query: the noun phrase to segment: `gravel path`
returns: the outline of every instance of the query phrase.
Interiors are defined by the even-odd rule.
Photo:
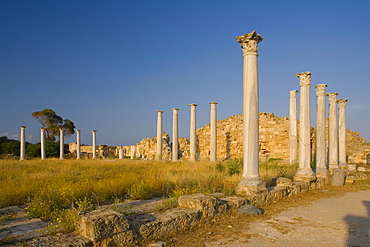
[[[352,192],[340,197],[334,198],[319,199],[306,206],[291,208],[278,214],[277,216],[265,221],[258,220],[250,224],[249,230],[242,232],[229,238],[206,243],[206,246],[228,246],[232,247],[247,246],[310,246],[370,246],[370,190],[368,191]]]

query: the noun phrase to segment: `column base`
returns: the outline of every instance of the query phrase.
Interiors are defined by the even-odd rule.
[[[316,176],[314,172],[310,169],[312,168],[299,168],[294,178],[294,181],[301,182],[310,182],[316,180]]]
[[[325,184],[327,185],[330,184],[331,175],[329,171],[325,168],[321,168],[320,170],[320,168],[316,170],[316,178],[323,178],[325,180]]]
[[[334,170],[335,169],[339,169],[339,165],[337,164],[329,164],[329,170],[332,175]]]
[[[267,191],[266,187],[266,183],[259,179],[253,179],[243,178],[240,182],[236,188],[236,192],[237,194],[250,195],[257,195],[265,191]]]
[[[341,169],[347,170],[348,169],[348,165],[345,163],[340,163],[339,166],[340,170]]]

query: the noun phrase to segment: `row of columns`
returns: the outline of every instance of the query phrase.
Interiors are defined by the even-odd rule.
[[[20,133],[20,160],[25,160],[26,158],[26,150],[25,146],[26,142],[25,132],[26,126],[21,126]],[[40,139],[41,159],[45,159],[46,157],[45,133],[45,128],[40,128]],[[77,145],[76,149],[77,155],[77,159],[81,159],[81,150],[80,152],[81,141],[80,134],[81,130],[76,130],[76,139]],[[60,128],[60,159],[64,159],[64,130]],[[97,130],[92,130],[92,139],[93,155],[93,159],[96,159],[96,145],[96,134]]]
[[[346,105],[347,99],[337,99],[338,93],[326,93],[327,84],[319,84],[315,86],[316,90],[316,175],[312,170],[310,166],[311,162],[310,119],[310,86],[311,72],[304,72],[296,75],[300,80],[300,117],[299,121],[300,125],[299,132],[299,168],[294,180],[310,181],[318,177],[327,177],[329,171],[327,168],[327,162],[331,171],[336,168],[346,168]],[[297,137],[297,125],[296,98],[297,90],[293,90],[289,92],[290,94],[290,125],[289,133],[290,141],[290,163],[295,163],[297,160]],[[329,120],[328,151],[329,161],[327,161],[326,144],[326,96],[328,96],[329,108]]]
[[[217,111],[216,107],[218,103],[216,102],[210,102],[210,161],[217,161]],[[197,104],[190,104],[190,139],[189,137],[190,145],[190,151],[189,160],[193,161],[197,160],[197,149],[196,126],[196,110]],[[173,107],[172,130],[172,160],[177,161],[179,157],[178,148],[179,150],[178,137],[178,113],[179,109]],[[162,137],[163,121],[162,119],[163,111],[157,111],[157,134],[156,155],[157,159],[162,159]]]

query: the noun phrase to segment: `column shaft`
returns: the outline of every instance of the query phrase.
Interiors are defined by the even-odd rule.
[[[300,79],[300,109],[299,132],[299,168],[295,177],[294,180],[299,181],[311,181],[316,178],[314,173],[311,168],[311,146],[310,133],[311,129],[310,122],[310,86],[311,72],[304,72],[295,75]]]
[[[338,130],[337,109],[337,97],[338,93],[330,93],[326,95],[328,95],[329,107],[329,168],[331,171],[336,168],[339,168],[338,155]]]
[[[124,150],[125,149],[121,148],[119,150],[119,159],[123,159],[124,157]]]
[[[297,125],[297,99],[296,97],[298,90],[293,90],[288,93],[290,93],[289,114],[289,164],[293,164],[298,162],[298,146]]]
[[[76,130],[76,155],[77,159],[80,159],[81,157],[81,141],[80,134],[81,130]]]
[[[338,102],[338,116],[339,136],[339,166],[342,168],[348,167],[347,166],[346,145],[346,105],[347,99],[340,99],[336,102]]]
[[[258,43],[264,39],[254,31],[245,35],[236,37],[238,43],[242,44],[243,58],[243,169],[242,180],[236,189],[237,193],[256,194],[266,190],[265,183],[261,180],[259,172],[259,114],[258,81]]]
[[[163,111],[157,111],[157,136],[156,153],[157,159],[161,160],[162,158],[162,124],[163,126],[162,119],[162,115]]]
[[[64,159],[64,132],[62,128],[60,128],[60,159]]]
[[[41,152],[41,158],[42,160],[46,158],[45,145],[45,130],[44,128],[40,128],[40,136]]]
[[[26,126],[21,126],[20,137],[20,160],[25,160],[26,158],[26,151],[25,130]]]
[[[327,178],[328,169],[327,168],[326,140],[326,93],[325,93],[327,85],[325,84],[319,84],[315,86],[316,88],[316,177],[322,177]]]
[[[179,152],[178,154],[179,149],[178,136],[178,113],[179,109],[173,108],[173,115],[172,132],[172,160],[174,161],[178,161],[179,157]]]
[[[97,154],[96,150],[97,152],[96,148],[97,150],[96,139],[96,134],[97,130],[92,130],[92,144],[93,152],[92,150],[93,157],[91,158],[96,159],[96,152]]]
[[[210,105],[211,105],[210,114],[210,161],[216,161],[217,159],[217,111],[216,106],[217,108],[217,102],[211,102]]]
[[[190,104],[189,106],[191,107],[190,122],[190,155],[189,160],[191,161],[195,161],[196,159],[196,108],[197,104]]]

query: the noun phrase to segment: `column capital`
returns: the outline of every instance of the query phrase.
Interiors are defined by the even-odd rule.
[[[213,104],[217,105],[219,103],[215,102],[211,102],[208,104]]]
[[[337,101],[339,109],[340,108],[344,108],[346,105],[346,101],[347,103],[348,99],[338,99]]]
[[[336,103],[337,99],[336,96],[339,94],[335,92],[333,93],[329,93],[327,94],[329,103],[332,103],[330,104],[335,103]]]
[[[92,130],[92,132],[97,132],[97,130]]]
[[[26,128],[26,126],[21,126],[22,129]]]
[[[158,114],[162,114],[164,112],[162,111],[157,111]]]
[[[171,109],[174,111],[179,111],[181,109],[175,108]]]
[[[81,130],[80,129],[76,129],[76,132],[81,132]]]
[[[296,94],[298,93],[298,90],[291,90],[290,92],[289,90],[290,98],[296,98]]]
[[[299,73],[295,75],[299,78],[300,82],[300,86],[302,87],[303,86],[310,86],[311,74],[310,72],[301,72],[303,73]]]
[[[316,86],[315,84],[316,92],[316,96],[324,96],[327,94],[325,93],[327,85],[325,84],[317,84]]]
[[[189,106],[199,106],[196,104],[189,104]]]
[[[237,42],[241,44],[243,53],[243,57],[247,55],[258,55],[258,43],[262,41],[264,39],[260,35],[255,32],[257,31],[253,31],[250,33],[248,33],[241,36],[237,36],[236,38]]]

